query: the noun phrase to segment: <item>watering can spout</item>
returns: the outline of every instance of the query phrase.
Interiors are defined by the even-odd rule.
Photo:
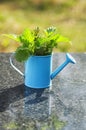
[[[57,68],[56,69],[51,75],[50,77],[51,77],[52,80],[61,70],[64,70],[62,69],[66,67],[65,66],[69,63],[75,64],[76,62],[74,58],[68,53],[66,55],[66,59],[64,63],[60,66]]]

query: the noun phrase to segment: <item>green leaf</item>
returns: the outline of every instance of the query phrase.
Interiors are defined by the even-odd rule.
[[[18,35],[12,34],[3,34],[3,36],[7,37],[14,40],[18,42],[20,42]]]
[[[34,40],[34,36],[32,32],[28,29],[25,29],[21,35],[19,37],[21,42],[23,43],[27,43],[28,44],[33,42]]]
[[[22,61],[28,60],[27,59],[28,57],[32,55],[48,55],[52,53],[54,47],[55,49],[55,47],[60,51],[65,51],[69,49],[70,47],[70,42],[68,38],[63,36],[59,34],[55,27],[50,27],[45,30],[43,30],[41,31],[38,26],[36,29],[31,31],[31,30],[27,28],[19,35],[9,34],[5,34],[3,35],[14,40],[21,43],[19,47],[17,49],[15,55],[16,59],[21,62]]]
[[[56,28],[52,26],[52,27],[47,28],[45,31],[46,35],[48,36],[54,33],[55,31],[56,33]]]
[[[57,40],[57,42],[70,42],[70,40],[68,38],[61,35],[60,34]]]
[[[25,48],[21,46],[17,48],[15,55],[16,60],[20,62],[27,60],[30,55],[29,50],[28,52],[28,48]]]

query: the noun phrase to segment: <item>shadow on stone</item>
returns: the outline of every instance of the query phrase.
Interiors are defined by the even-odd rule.
[[[6,110],[10,104],[11,103],[12,103],[23,98],[24,96],[24,84],[22,84],[17,86],[16,86],[12,88],[8,88],[1,90],[0,95],[0,112],[2,112]]]
[[[48,97],[39,97],[41,98],[37,98],[29,100],[26,102],[25,103],[29,105],[30,104],[36,104],[42,102],[43,102],[43,101],[48,99]]]
[[[26,98],[28,99],[26,103],[27,104],[35,104],[43,101],[47,99],[47,97],[46,96],[42,96],[43,93],[45,89],[36,89],[27,87],[26,88],[24,84],[20,84],[20,85],[10,88],[2,89],[0,93],[0,112],[4,112],[7,108],[8,110],[8,108],[10,104],[15,102],[21,99]]]
[[[29,105],[29,104],[33,105],[31,104],[36,104],[42,102],[43,102],[43,101],[48,99],[49,98],[45,95],[44,94],[45,89],[44,88],[38,89],[31,88],[27,87],[25,87],[25,93],[24,97],[28,98],[27,99],[27,101],[25,103]]]

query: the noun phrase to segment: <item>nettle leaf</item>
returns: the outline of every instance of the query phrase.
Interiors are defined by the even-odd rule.
[[[48,36],[53,34],[56,30],[56,28],[54,27],[50,27],[45,30],[45,34]]]
[[[33,31],[34,36],[36,37],[40,36],[39,35],[40,30],[39,27],[36,27]]]
[[[57,40],[57,42],[70,42],[70,40],[68,38],[61,35],[60,34]]]
[[[19,35],[11,34],[3,34],[3,36],[5,36],[18,42],[20,42],[20,40],[18,36]]]
[[[21,46],[19,47],[18,47],[15,53],[15,57],[17,61],[21,62],[27,60],[27,59],[30,55],[30,51],[29,53],[28,48],[25,48]]]
[[[45,30],[42,30],[42,32],[39,28],[38,26],[36,29],[31,31],[31,30],[27,28],[22,32],[23,33],[19,35],[9,34],[5,34],[5,36],[14,40],[21,43],[20,46],[16,49],[16,53],[15,54],[16,60],[21,61],[19,62],[27,60],[29,56],[34,55],[48,55],[52,53],[53,49],[53,48],[58,47],[56,48],[60,51],[64,51],[68,50],[70,46],[70,42],[68,38],[63,36],[59,34],[55,27],[50,27]]]
[[[25,29],[21,35],[19,37],[21,42],[24,43],[32,43],[34,40],[34,36],[32,32],[28,29]]]

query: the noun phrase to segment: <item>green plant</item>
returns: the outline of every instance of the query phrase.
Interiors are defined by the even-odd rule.
[[[7,34],[4,35],[18,42],[20,42],[20,46],[16,49],[15,54],[16,59],[21,62],[22,61],[28,60],[27,59],[28,57],[32,55],[39,55],[37,56],[42,55],[40,56],[46,55],[50,55],[52,52],[54,48],[59,48],[61,52],[62,51],[67,51],[69,47],[69,46],[64,49],[65,44],[62,43],[68,43],[70,46],[70,42],[69,39],[65,37],[58,33],[57,29],[54,27],[50,27],[42,31],[41,31],[38,26],[36,29],[32,30],[28,29],[28,28],[24,30],[22,34],[19,35]],[[60,45],[59,43],[61,43],[61,47]]]

